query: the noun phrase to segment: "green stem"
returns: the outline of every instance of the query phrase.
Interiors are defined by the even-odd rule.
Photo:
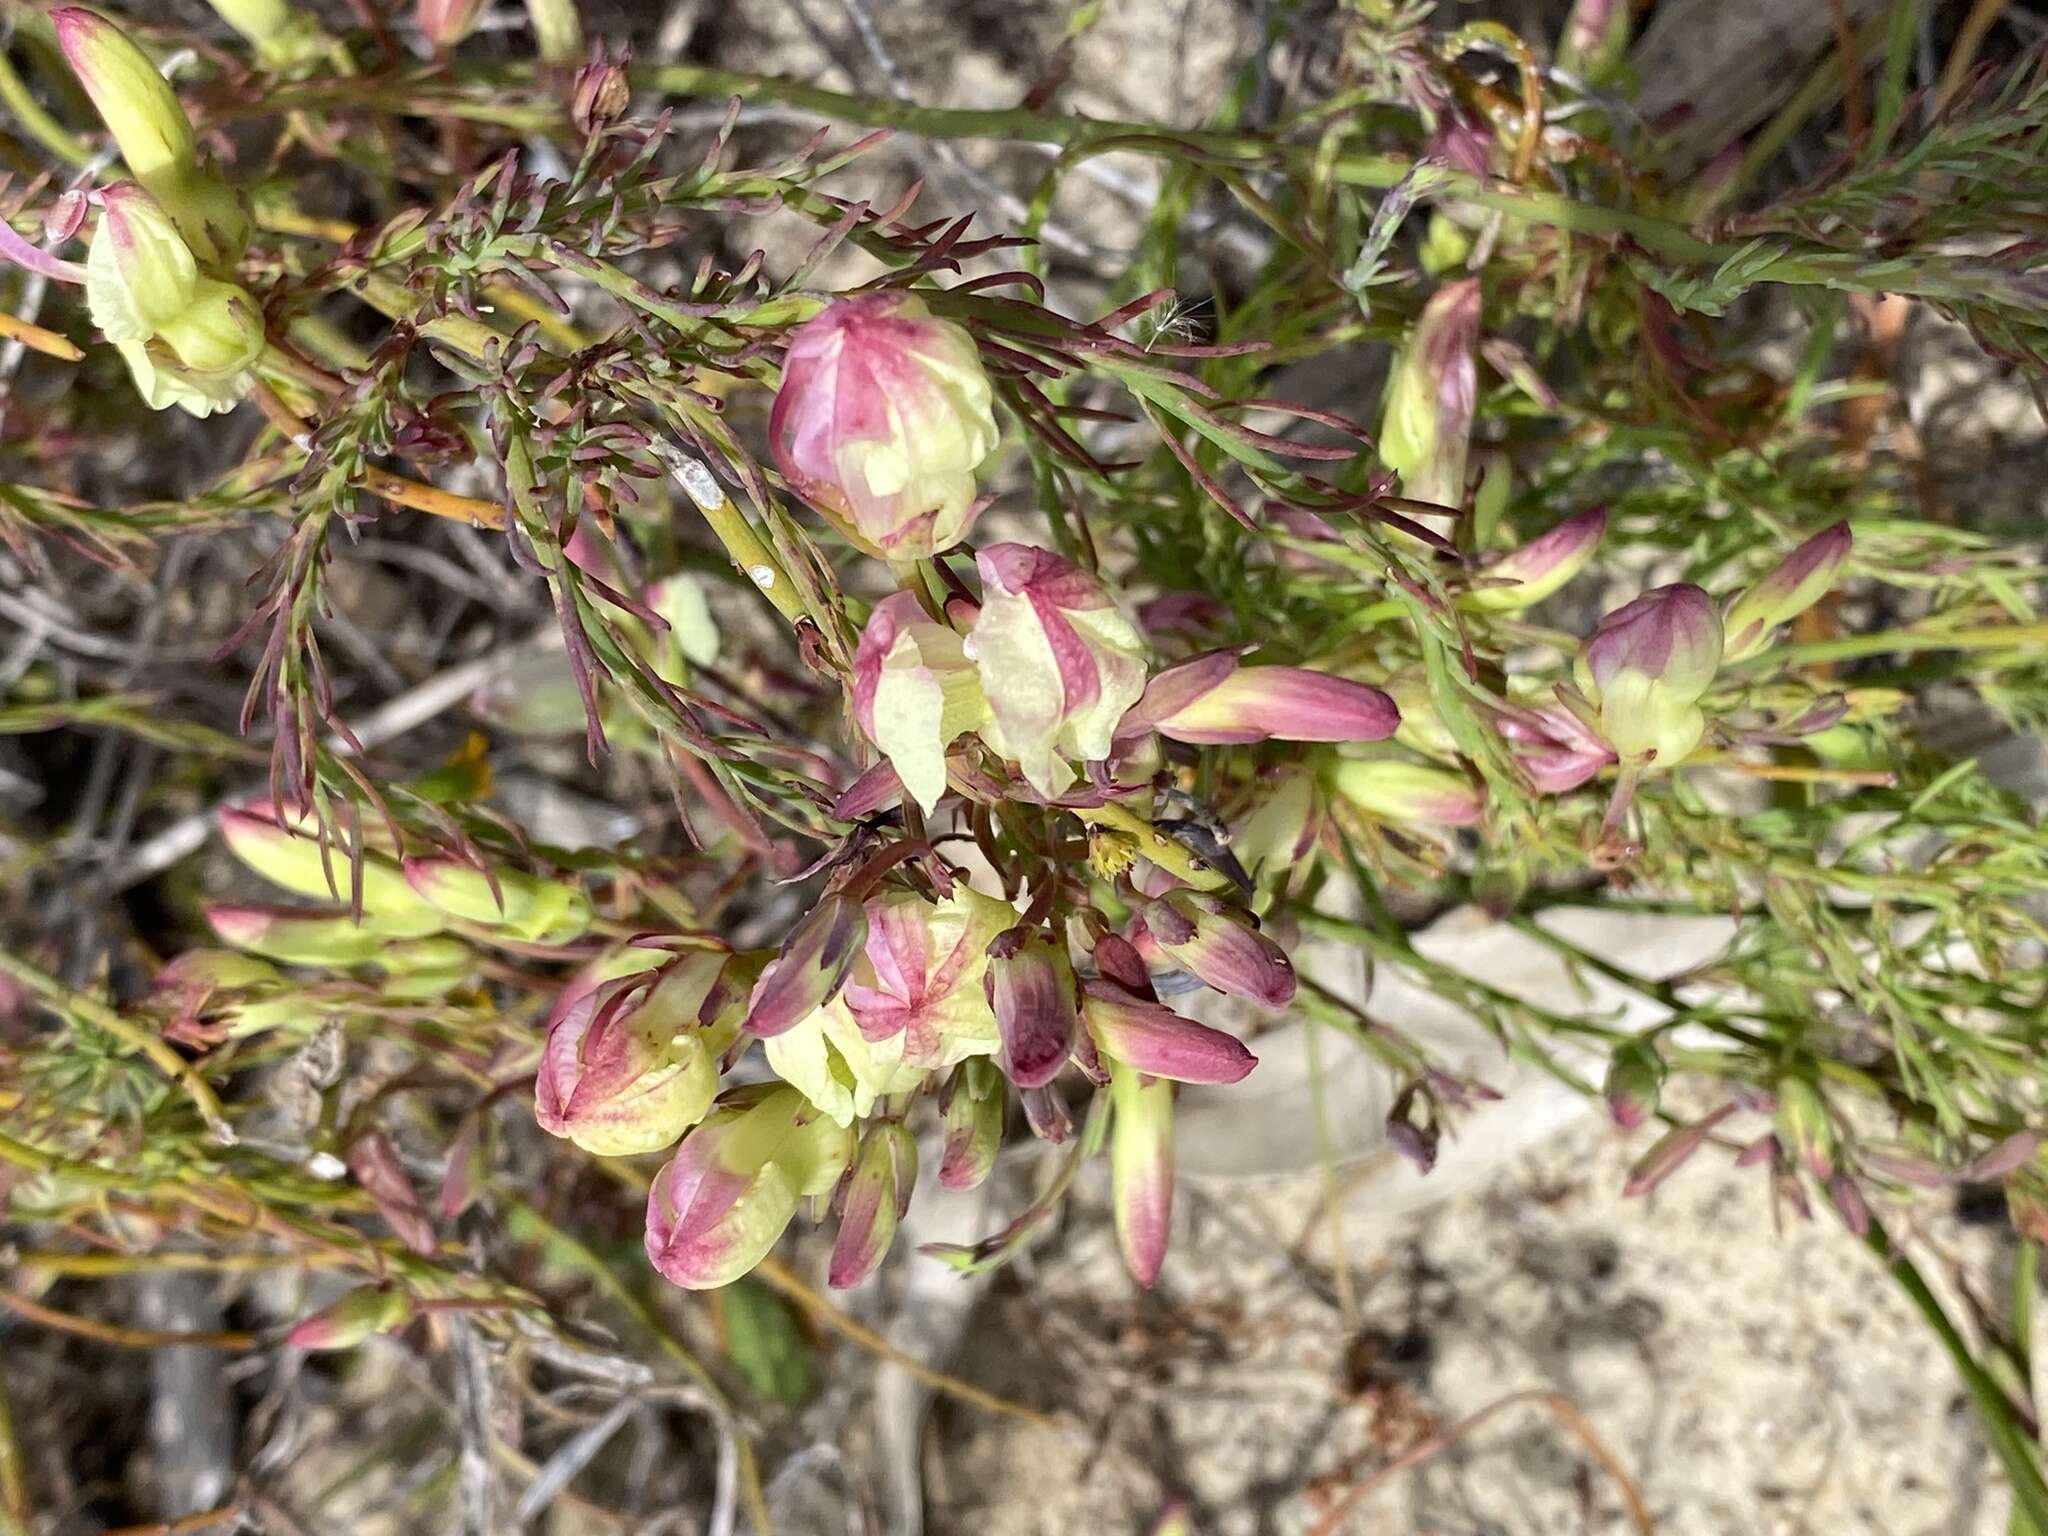
[[[0,105],[4,105],[27,132],[60,161],[74,168],[81,168],[90,162],[92,153],[86,142],[64,127],[37,102],[4,50],[0,48]]]

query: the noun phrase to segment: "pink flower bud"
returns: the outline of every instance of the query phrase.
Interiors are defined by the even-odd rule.
[[[977,1188],[992,1170],[1002,1141],[1005,1101],[1001,1076],[992,1063],[982,1058],[972,1058],[960,1064],[949,1079],[939,1101],[944,1145],[938,1175],[941,1186],[952,1191]]]
[[[1175,890],[1144,908],[1145,923],[1168,957],[1215,990],[1274,1010],[1292,1002],[1297,980],[1287,952],[1259,930],[1250,916],[1218,897],[1190,890]]]
[[[151,60],[112,21],[80,7],[61,7],[48,13],[65,58],[113,137],[128,170],[169,217],[193,252],[207,264],[231,261],[248,241],[248,222],[236,198],[211,170],[200,163],[194,134],[178,100]]]
[[[388,1333],[403,1327],[414,1314],[414,1303],[406,1292],[390,1287],[363,1287],[347,1292],[336,1301],[296,1323],[286,1336],[287,1346],[309,1352],[335,1351],[354,1347],[375,1334]]]
[[[899,560],[924,558],[955,545],[966,535],[978,510],[975,471],[998,445],[990,387],[973,340],[961,326],[932,317],[922,299],[905,291],[885,291],[838,299],[792,332],[770,423],[770,446],[790,488],[839,522],[850,539],[868,552]]]
[[[1138,634],[1097,579],[1059,556],[1020,544],[996,544],[976,555],[985,594],[968,643],[992,717],[980,730],[990,747],[1018,764],[1026,780],[1043,796],[1056,796],[1075,780],[1067,757],[1096,762],[1109,757],[1117,723],[1144,692],[1145,649]]]
[[[1111,1093],[1110,1156],[1114,1220],[1120,1248],[1130,1273],[1143,1286],[1150,1288],[1159,1274],[1169,1243],[1174,1177],[1172,1126],[1172,1091],[1170,1082],[1119,1061],[1111,1060]]]
[[[676,1155],[655,1177],[647,1206],[645,1244],[650,1263],[672,1283],[692,1290],[727,1285],[754,1267],[773,1247],[805,1198],[830,1192],[852,1154],[852,1135],[815,1110],[796,1089],[781,1086],[740,1090],[688,1135]]]
[[[878,603],[864,629],[855,654],[853,700],[856,723],[891,763],[906,792],[930,815],[946,788],[946,750],[955,739],[976,729],[988,714],[979,679],[959,634],[928,619],[913,593],[899,592]]]
[[[282,818],[268,805],[225,806],[218,815],[223,838],[232,854],[250,870],[293,894],[325,901],[349,902],[352,881],[350,852],[346,846],[323,842],[309,820]],[[360,865],[362,906],[366,926],[391,937],[421,937],[442,931],[446,920],[411,889],[398,866],[377,854],[365,852]]]
[[[658,1150],[672,1144],[708,1112],[718,1083],[717,1057],[730,1041],[735,1000],[722,981],[729,957],[701,951],[674,959],[652,975],[630,978],[586,992],[550,1027],[536,1084],[535,1117],[541,1128],[600,1156],[629,1156]]]
[[[483,7],[483,0],[416,0],[414,14],[416,24],[424,40],[436,51],[445,51],[464,41],[476,27]]]
[[[835,998],[847,980],[867,932],[867,918],[860,904],[833,892],[796,925],[757,981],[744,1027],[748,1033],[765,1038],[777,1036]]]
[[[390,939],[369,926],[355,924],[347,913],[271,907],[215,905],[206,910],[207,921],[222,941],[238,949],[286,964],[346,968],[377,960]]]
[[[1049,1085],[1043,1088],[1018,1091],[1019,1102],[1033,1135],[1039,1139],[1055,1145],[1063,1143],[1073,1128],[1072,1118],[1058,1089]]]
[[[1155,676],[1116,730],[1120,741],[1153,730],[1171,739],[1193,744],[1246,744],[1272,739],[1316,742],[1377,741],[1393,733],[1401,719],[1392,699],[1379,688],[1303,668],[1284,666],[1243,666],[1227,651],[1193,660]]]
[[[1345,760],[1337,762],[1328,773],[1329,788],[1338,796],[1369,815],[1405,826],[1463,827],[1478,822],[1484,804],[1478,791],[1461,775],[1446,770],[1391,759]]]
[[[1465,279],[1444,285],[1427,301],[1392,373],[1378,440],[1381,459],[1400,477],[1402,493],[1410,498],[1456,508],[1463,502],[1467,455],[1477,389],[1474,349],[1481,314],[1481,293],[1478,279]]]
[[[1159,1003],[1141,999],[1112,981],[1096,979],[1083,984],[1082,1016],[1100,1053],[1111,1062],[1112,1077],[1117,1062],[1150,1076],[1189,1083],[1226,1084],[1240,1081],[1256,1066],[1257,1060],[1235,1036],[1184,1018]]]
[[[1038,1088],[1058,1074],[1072,1049],[1077,1022],[1075,977],[1065,954],[1043,933],[1013,927],[991,942],[984,985],[1002,1043],[1001,1059],[1004,1072],[1021,1088]]]
[[[1616,1050],[1610,1061],[1603,1092],[1613,1119],[1620,1128],[1632,1130],[1642,1125],[1657,1108],[1665,1072],[1663,1060],[1655,1049],[1639,1041],[1627,1041]]]
[[[1775,1124],[1778,1137],[1792,1155],[1802,1162],[1815,1178],[1824,1181],[1835,1171],[1837,1136],[1830,1110],[1814,1084],[1805,1077],[1789,1076],[1780,1078],[1773,1088],[1776,1100]]]
[[[862,1139],[844,1189],[840,1225],[828,1266],[828,1284],[835,1289],[849,1288],[872,1274],[890,1248],[901,1216],[907,1208],[916,1169],[915,1141],[902,1123],[891,1121],[872,1126]]]
[[[1742,660],[1763,650],[1775,629],[1811,607],[1831,588],[1851,553],[1852,535],[1847,521],[1836,523],[1805,541],[1756,584],[1729,604],[1725,614],[1726,659]]]
[[[1559,590],[1589,563],[1604,534],[1607,519],[1604,508],[1594,507],[1568,517],[1547,533],[1486,565],[1465,600],[1470,606],[1489,611],[1508,612],[1526,608]]]
[[[1697,703],[1711,685],[1722,658],[1723,627],[1711,601],[1698,586],[1682,583],[1657,588],[1603,617],[1582,653],[1581,673],[1597,703],[1601,730],[1609,745],[1624,759],[1650,757],[1667,768],[1683,760],[1697,744],[1706,725]]]

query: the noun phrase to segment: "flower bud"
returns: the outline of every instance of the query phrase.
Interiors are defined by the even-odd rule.
[[[1466,605],[1488,611],[1509,612],[1526,608],[1559,590],[1589,563],[1604,534],[1607,519],[1604,508],[1594,507],[1568,517],[1547,533],[1489,563],[1480,571],[1480,581],[1466,594]]]
[[[1114,1059],[1110,1063],[1111,1084],[1110,1158],[1114,1220],[1119,1246],[1130,1274],[1148,1289],[1157,1279],[1169,1243],[1174,1177],[1172,1126],[1172,1089],[1169,1082]]]
[[[1706,725],[1697,703],[1712,683],[1722,657],[1722,625],[1708,596],[1699,587],[1681,582],[1655,589],[1603,617],[1581,655],[1581,674],[1598,705],[1600,728],[1609,745],[1625,760],[1649,757],[1668,768],[1683,760],[1697,745]]]
[[[1575,0],[1557,46],[1556,64],[1585,85],[1599,85],[1611,79],[1626,61],[1630,36],[1630,0]]]
[[[574,80],[571,114],[576,126],[586,135],[595,134],[624,116],[630,104],[630,89],[623,63],[599,57],[578,69]]]
[[[1742,660],[1763,650],[1775,629],[1808,609],[1824,595],[1838,577],[1851,551],[1852,537],[1848,523],[1841,520],[1805,541],[1758,582],[1731,602],[1725,611],[1726,660]]]
[[[719,1054],[730,1041],[715,1028],[723,1009],[721,979],[728,957],[700,951],[673,960],[651,978],[631,979],[586,993],[550,1027],[536,1084],[535,1117],[541,1128],[599,1156],[631,1156],[668,1147],[706,1115],[717,1088]]]
[[[166,964],[150,982],[148,1009],[161,1019],[166,1038],[194,1045],[209,1045],[302,1021],[307,1015],[305,1004],[274,966],[259,957],[230,950],[200,948],[185,951]]]
[[[1152,1077],[1192,1083],[1227,1084],[1242,1080],[1257,1065],[1257,1059],[1234,1035],[1184,1018],[1159,1003],[1139,998],[1112,981],[1097,979],[1083,983],[1082,1016],[1099,1051],[1113,1066],[1118,1062]]]
[[[1472,825],[1479,820],[1484,805],[1480,794],[1463,776],[1443,769],[1389,759],[1344,760],[1335,763],[1327,777],[1333,793],[1369,815],[1403,825],[1457,827]]]
[[[1611,1058],[1603,1091],[1613,1120],[1620,1128],[1632,1130],[1642,1125],[1656,1110],[1666,1069],[1662,1058],[1653,1047],[1639,1040],[1623,1042]]]
[[[1266,1009],[1282,1009],[1293,1000],[1297,980],[1287,952],[1259,930],[1250,916],[1218,897],[1180,888],[1143,908],[1146,926],[1168,957],[1218,992],[1250,1001]]]
[[[483,8],[483,0],[415,0],[414,19],[423,39],[435,51],[444,52],[464,41],[475,29]]]
[[[1021,1088],[1037,1088],[1050,1081],[1063,1067],[1072,1048],[1077,1022],[1075,978],[1065,953],[1045,933],[1012,927],[991,942],[984,986],[1002,1044],[1002,1070]]]
[[[207,921],[221,940],[244,951],[286,964],[347,969],[377,959],[390,940],[367,923],[358,926],[345,911],[320,912],[274,907],[213,905],[206,910]]]
[[[1120,741],[1150,731],[1190,744],[1247,744],[1273,739],[1308,742],[1374,742],[1394,733],[1400,714],[1387,694],[1375,687],[1295,666],[1242,666],[1233,654],[1221,651],[1183,664],[1155,676],[1116,730]]]
[[[932,317],[921,298],[898,289],[837,299],[791,333],[769,430],[776,462],[793,491],[830,516],[863,551],[896,559],[926,558],[961,542],[979,509],[974,471],[998,446],[990,386],[971,335],[958,325]]]
[[[248,241],[248,222],[231,190],[208,168],[201,165],[192,129],[174,93],[147,56],[112,22],[90,10],[65,6],[49,13],[63,55],[113,137],[128,170],[170,218],[190,249],[209,264],[231,261]]]
[[[908,1203],[916,1169],[916,1142],[901,1122],[889,1121],[872,1126],[863,1137],[845,1185],[840,1224],[828,1267],[828,1284],[837,1290],[850,1287],[871,1276],[887,1252]]]
[[[1065,757],[1097,762],[1109,757],[1117,724],[1145,690],[1145,649],[1137,632],[1096,578],[1052,553],[1016,543],[984,547],[976,556],[985,594],[968,643],[991,714],[980,735],[998,753],[1017,763],[1026,780],[1043,796],[1059,795],[1076,777]]]
[[[939,1102],[944,1145],[937,1179],[948,1190],[969,1190],[979,1186],[992,1170],[1002,1141],[1005,1101],[1002,1078],[992,1063],[983,1058],[972,1058],[960,1064],[949,1079]]]
[[[1804,1164],[1816,1179],[1826,1181],[1835,1170],[1836,1133],[1828,1107],[1813,1082],[1803,1077],[1781,1077],[1774,1086],[1776,1105],[1775,1123],[1778,1136],[1793,1157]]]
[[[859,902],[831,892],[792,930],[755,985],[744,1029],[764,1039],[779,1035],[838,996],[858,956],[867,933],[867,918]]]
[[[1509,743],[1510,755],[1540,793],[1563,794],[1584,785],[1615,760],[1615,753],[1572,710],[1560,706],[1538,709],[1515,706],[1498,711],[1497,731]]]
[[[296,9],[288,0],[208,0],[214,11],[252,45],[260,62],[274,68],[287,68],[316,60],[333,48],[334,40],[325,34],[311,16]]]
[[[352,882],[350,854],[346,848],[323,844],[316,830],[288,825],[265,805],[226,806],[218,813],[221,831],[231,853],[255,873],[294,894],[321,900],[349,900]],[[364,925],[393,938],[422,937],[442,931],[446,919],[411,890],[399,868],[372,853],[364,853],[360,865]]]
[[[1246,867],[1262,874],[1272,871],[1290,872],[1311,853],[1321,832],[1323,817],[1315,774],[1307,771],[1296,771],[1259,785],[1249,812],[1232,831],[1231,849]]]
[[[672,1283],[692,1290],[726,1285],[754,1267],[773,1247],[805,1198],[830,1192],[852,1155],[853,1135],[818,1112],[792,1087],[741,1089],[687,1136],[677,1154],[655,1177],[647,1206],[645,1244],[650,1263]]]
[[[545,880],[517,870],[505,869],[488,872],[458,857],[412,857],[403,861],[404,877],[411,888],[429,905],[448,917],[507,932],[515,937],[533,942],[566,943],[579,937],[588,929],[591,913],[588,897],[580,888],[568,882]]]
[[[913,594],[899,591],[877,604],[862,633],[854,658],[854,715],[859,726],[893,766],[906,792],[930,815],[946,789],[946,750],[955,739],[978,728],[988,714],[980,680],[960,637],[952,629],[929,620]]]
[[[1454,762],[1460,754],[1458,744],[1438,709],[1423,669],[1419,666],[1406,668],[1387,677],[1384,687],[1399,711],[1400,722],[1394,739],[1422,755],[1446,762]]]
[[[1392,373],[1378,440],[1380,457],[1400,478],[1404,496],[1449,507],[1462,505],[1468,447],[1478,388],[1473,352],[1482,308],[1479,280],[1465,279],[1445,284],[1427,302]]]
[[[367,1286],[351,1290],[326,1307],[297,1322],[285,1337],[287,1346],[309,1352],[335,1351],[354,1347],[375,1334],[390,1333],[404,1326],[414,1315],[414,1302],[406,1292],[390,1287]]]

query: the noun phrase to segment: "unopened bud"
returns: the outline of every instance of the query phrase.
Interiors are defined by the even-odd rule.
[[[572,99],[572,119],[585,135],[595,134],[623,117],[630,103],[630,89],[623,63],[601,58],[580,68],[575,78]]]
[[[1818,1180],[1827,1180],[1835,1170],[1836,1133],[1831,1115],[1817,1087],[1807,1078],[1788,1076],[1778,1080],[1774,1087],[1777,1133],[1790,1152]]]
[[[1002,1046],[1002,1068],[1020,1088],[1038,1088],[1052,1079],[1065,1063],[1073,1045],[1077,1021],[1075,977],[1065,954],[1044,933],[1012,927],[990,943],[984,982],[987,1000],[994,1013]]]
[[[423,39],[437,52],[449,50],[466,39],[474,30],[481,16],[484,0],[415,0],[414,18]]]
[[[348,902],[352,884],[350,852],[346,847],[323,843],[315,829],[287,824],[266,807],[250,805],[224,807],[218,817],[224,840],[235,857],[254,872],[291,893],[320,900]],[[391,937],[422,937],[444,929],[446,918],[412,891],[399,867],[375,854],[365,853],[360,862],[362,905],[366,924]]]
[[[943,1150],[938,1175],[940,1185],[953,1191],[977,1188],[992,1171],[1002,1139],[1005,1099],[1001,1076],[986,1058],[971,1058],[954,1070],[940,1098]]]
[[[1129,1271],[1142,1286],[1150,1288],[1157,1279],[1169,1244],[1174,1178],[1171,1083],[1113,1058],[1111,1065],[1110,1158],[1114,1220],[1120,1248]]]
[[[1478,389],[1474,351],[1481,311],[1480,281],[1465,279],[1443,285],[1425,304],[1391,377],[1378,440],[1381,458],[1400,478],[1404,496],[1449,507],[1460,507],[1464,495],[1467,454]]]
[[[1477,823],[1484,809],[1480,793],[1461,775],[1443,769],[1395,760],[1345,760],[1336,763],[1327,777],[1331,791],[1371,816],[1408,826],[1462,827]]]
[[[1727,660],[1742,660],[1763,650],[1775,629],[1814,605],[1831,588],[1851,553],[1852,537],[1848,523],[1838,522],[1805,541],[1762,579],[1728,605],[1724,620]]]
[[[1640,1126],[1656,1111],[1666,1070],[1663,1059],[1653,1046],[1638,1040],[1630,1040],[1618,1047],[1610,1062],[1603,1093],[1614,1122],[1623,1129],[1633,1130]]]
[[[1608,743],[1623,759],[1652,759],[1664,768],[1676,765],[1692,751],[1705,731],[1705,718],[1697,705],[1712,683],[1722,658],[1723,627],[1710,599],[1698,586],[1682,583],[1656,588],[1604,617],[1583,650],[1580,674],[1597,702],[1600,727]]]
[[[1184,1018],[1158,1002],[1141,999],[1111,980],[1099,979],[1083,983],[1082,1016],[1101,1055],[1112,1063],[1121,1063],[1149,1076],[1191,1083],[1227,1084],[1242,1080],[1258,1061],[1234,1035]]]
[[[1401,717],[1387,693],[1369,685],[1297,666],[1243,666],[1232,653],[1221,652],[1185,663],[1156,676],[1117,728],[1118,740],[1134,739],[1149,730],[1189,744],[1249,744],[1271,739],[1310,742],[1372,742],[1392,734]]]
[[[311,17],[286,0],[208,0],[214,11],[252,45],[260,61],[274,68],[286,68],[316,60],[334,48],[334,42]]]
[[[1167,955],[1210,987],[1269,1009],[1283,1009],[1293,998],[1296,988],[1295,972],[1286,951],[1260,930],[1251,915],[1216,896],[1178,888],[1145,908],[1146,925]]]
[[[487,927],[509,931],[514,937],[535,942],[565,943],[581,936],[588,929],[591,913],[588,897],[580,888],[568,882],[545,880],[511,868],[486,871],[458,857],[408,857],[402,866],[407,883],[428,904],[449,917]]]
[[[358,925],[344,912],[316,912],[290,908],[218,905],[207,908],[208,923],[223,942],[267,959],[294,965],[348,968],[375,960],[391,939],[366,923]]]
[[[296,1323],[285,1338],[288,1346],[308,1352],[335,1351],[354,1347],[373,1335],[392,1332],[405,1325],[414,1314],[414,1302],[406,1292],[390,1287],[363,1287],[348,1292],[334,1302]]]
[[[1486,565],[1465,600],[1470,606],[1489,611],[1508,612],[1526,608],[1559,590],[1589,563],[1605,533],[1606,519],[1604,508],[1594,507],[1568,517],[1547,533]]]
[[[748,1033],[767,1039],[780,1034],[837,997],[862,950],[869,924],[860,902],[832,892],[796,925],[756,983],[744,1027]]]
[[[846,1182],[839,1229],[828,1267],[828,1285],[840,1289],[851,1287],[873,1273],[892,1244],[898,1224],[908,1204],[916,1170],[916,1142],[902,1123],[891,1121],[873,1125],[864,1136]]]

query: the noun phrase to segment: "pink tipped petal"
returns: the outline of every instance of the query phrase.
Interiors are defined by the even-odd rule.
[[[1503,556],[1484,569],[1483,580],[1470,594],[1473,605],[1504,612],[1527,607],[1560,589],[1589,563],[1605,533],[1606,515],[1603,507],[1593,507],[1565,519],[1548,533]]]
[[[1241,914],[1220,899],[1186,891],[1176,891],[1147,908],[1147,925],[1171,958],[1212,988],[1270,1009],[1282,1008],[1292,1001],[1296,990],[1296,975],[1285,951]],[[1160,924],[1170,916],[1178,921],[1164,932]]]
[[[1118,1062],[1151,1076],[1189,1083],[1226,1084],[1242,1080],[1257,1065],[1257,1058],[1232,1034],[1186,1019],[1160,1004],[1138,999],[1111,982],[1091,981],[1084,984],[1083,1016],[1102,1055],[1110,1060],[1113,1083]]]
[[[766,1039],[781,1034],[835,998],[847,980],[867,933],[867,918],[860,904],[835,893],[825,897],[797,926],[757,981],[744,1027],[749,1033]]]
[[[841,1290],[859,1283],[875,1271],[893,1241],[900,1215],[899,1187],[902,1140],[895,1132],[901,1128],[882,1125],[873,1128],[864,1139],[847,1182],[839,1230],[828,1265],[828,1285]]]
[[[1072,1049],[1077,1019],[1074,979],[1069,965],[1048,938],[1014,929],[998,938],[996,946],[1018,934],[1007,955],[991,955],[984,981],[1001,1039],[1004,1071],[1021,1088],[1039,1088],[1057,1075]]]
[[[1148,1079],[1132,1067],[1118,1065],[1112,1068],[1110,1154],[1115,1225],[1126,1266],[1140,1285],[1150,1288],[1157,1279],[1169,1245],[1174,1176],[1171,1085],[1156,1077]]]

